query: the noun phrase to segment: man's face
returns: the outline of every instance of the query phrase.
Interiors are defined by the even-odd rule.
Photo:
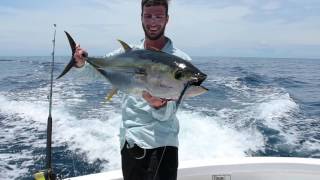
[[[156,6],[152,6],[148,7],[144,6],[142,17],[142,25],[146,36],[151,40],[156,40],[160,38],[164,33],[166,25],[168,21],[168,17],[166,14],[166,9],[164,6],[160,5]]]

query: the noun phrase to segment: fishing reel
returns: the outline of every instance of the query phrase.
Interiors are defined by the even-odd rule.
[[[48,169],[46,170],[40,171],[37,173],[35,173],[34,176],[33,174],[34,180],[57,180],[56,174],[53,173],[52,169]]]

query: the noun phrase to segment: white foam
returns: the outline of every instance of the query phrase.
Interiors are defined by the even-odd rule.
[[[319,153],[316,155],[320,156],[320,141],[319,139],[311,138],[311,139],[304,142],[301,148],[305,151],[316,151]]]
[[[257,116],[259,119],[263,119],[265,120],[267,125],[274,129],[280,130],[279,123],[278,119],[286,118],[290,118],[290,112],[294,112],[298,109],[298,105],[290,98],[289,94],[285,93],[287,94],[273,94],[273,97],[271,97],[258,105],[257,110]]]
[[[105,164],[105,169],[107,170],[120,168],[120,153],[118,136],[121,114],[114,111],[110,111],[104,116],[96,118],[79,119],[69,113],[62,103],[54,108],[53,113],[53,146],[59,146],[65,144],[74,152],[81,153],[85,153],[88,162],[93,162],[98,159],[106,160],[110,163]],[[178,115],[181,125],[180,144],[180,160],[186,160],[201,159],[211,157],[237,157],[246,156],[246,151],[250,149],[255,149],[261,146],[260,137],[254,139],[252,134],[238,131],[218,123],[220,117],[210,117],[206,115],[189,111],[180,111]],[[46,127],[46,122],[48,113],[46,103],[40,102],[33,102],[15,101],[9,100],[3,96],[0,96],[0,109],[5,113],[18,115],[29,124],[17,124],[17,126],[28,126],[33,125],[39,130],[44,131]],[[39,143],[34,143],[33,146],[39,146]],[[28,137],[28,134],[23,135]]]
[[[67,144],[71,151],[81,153],[85,153],[88,162],[93,162],[98,159],[110,161],[105,166],[106,169],[120,168],[120,154],[118,136],[120,119],[120,115],[113,112],[108,112],[108,115],[99,119],[78,119],[74,116],[68,113],[68,110],[65,109],[63,105],[56,106],[52,112],[53,116],[53,147]],[[11,101],[0,94],[0,108],[3,113],[21,117],[22,121],[20,122],[15,122],[15,127],[21,128],[31,126],[40,131],[45,131],[48,113],[47,106],[40,102],[35,102],[33,103],[21,101]],[[31,134],[26,134],[25,136],[31,144],[33,146],[38,146],[37,139]],[[41,146],[42,147],[46,146],[44,141]],[[107,116],[114,117],[111,119],[104,119],[109,117]],[[10,138],[7,135],[5,139]]]
[[[235,91],[244,95],[245,95],[249,96],[250,95],[248,91],[252,90],[248,86],[243,83],[240,82],[238,77],[223,77],[215,76],[217,77],[212,77],[210,78],[215,78],[207,81],[211,84],[215,84],[222,85],[231,89]]]
[[[292,149],[299,144],[299,136],[301,136],[301,132],[297,128],[296,124],[299,119],[296,119],[295,114],[299,111],[299,107],[297,103],[295,103],[288,93],[282,93],[274,93],[269,95],[265,95],[261,102],[257,103],[256,110],[257,119],[262,120],[264,125],[270,128],[278,131],[280,136],[285,139],[286,143],[282,145],[278,144],[281,148],[286,149],[290,148]]]
[[[248,156],[247,151],[255,151],[263,149],[265,144],[263,136],[257,129],[244,125],[252,119],[263,119],[270,128],[281,129],[281,118],[290,118],[290,113],[298,108],[297,104],[292,100],[288,94],[280,93],[273,89],[252,89],[237,83],[237,79],[228,79],[229,87],[241,93],[245,97],[250,95],[249,102],[240,101],[244,107],[243,109],[230,109],[226,108],[221,110],[207,109],[203,111],[215,111],[215,115],[209,116],[199,111],[185,110],[181,109],[177,112],[181,128],[179,137],[180,141],[179,156],[179,160],[193,160],[220,157],[239,157]],[[112,107],[106,108],[93,109],[90,113],[97,113],[93,115],[87,114],[85,117],[77,118],[77,114],[73,115],[70,110],[66,107],[65,101],[60,101],[54,105],[53,113],[53,146],[61,146],[66,144],[71,151],[78,153],[83,153],[87,156],[85,160],[91,163],[98,159],[109,161],[103,165],[105,170],[116,169],[120,168],[120,153],[118,136],[119,132],[119,124],[121,120],[121,113],[116,110]],[[45,131],[48,112],[48,105],[46,99],[18,101],[11,100],[0,94],[0,110],[7,114],[20,116],[22,120],[18,122],[14,122],[15,127],[25,127],[32,126],[38,131]],[[45,147],[45,140],[40,141],[34,135],[27,132],[23,132],[22,136],[27,138],[26,142],[30,142],[33,147]],[[68,91],[68,96],[72,96],[74,102],[73,106],[76,106],[83,94],[77,94],[72,91]],[[21,167],[11,167],[18,171],[25,174],[27,166]],[[55,101],[64,98],[56,94],[54,95]],[[15,139],[7,134],[6,140]],[[114,99],[116,103],[120,103],[118,99]],[[31,151],[23,153],[26,155]],[[18,128],[15,131],[23,130]],[[32,163],[31,159],[28,163]]]
[[[18,161],[22,159],[22,158],[25,159],[28,157],[24,154],[14,154],[16,155],[1,153],[0,156],[1,161],[0,162],[0,179],[4,180],[8,180],[17,179],[20,177],[22,177],[29,172],[27,168],[21,168],[17,165],[19,164],[12,164],[14,163],[9,164],[8,162],[13,161]],[[26,164],[30,164],[31,163],[30,161],[32,160],[25,160],[22,165],[22,167],[26,167]]]
[[[294,114],[299,112],[299,107],[297,103],[292,99],[285,89],[273,86],[268,86],[248,87],[244,84],[239,81],[237,77],[215,77],[215,83],[228,87],[232,89],[232,91],[237,92],[233,96],[229,97],[232,101],[236,103],[241,104],[242,108],[238,110],[228,110],[227,113],[230,118],[234,119],[238,119],[237,123],[245,123],[249,121],[249,119],[254,119],[257,121],[272,129],[279,131],[281,136],[286,140],[286,146],[295,145],[297,144],[299,133],[294,124],[299,120],[295,118]]]
[[[178,113],[178,117],[180,120],[181,125],[180,138],[180,160],[191,160],[211,158],[220,157],[240,157],[247,156],[246,151],[251,150],[255,150],[263,146],[263,137],[257,131],[251,132],[247,131],[238,131],[222,124],[216,122],[221,120],[220,116],[214,117],[207,116],[201,113],[184,111]]]
[[[119,131],[120,115],[113,112],[108,112],[108,116],[109,115],[114,117],[111,119],[106,119],[107,117],[102,117],[98,119],[94,118],[90,119],[77,119],[66,112],[62,113],[60,111],[61,117],[60,114],[57,118],[62,121],[56,125],[60,132],[56,136],[57,140],[61,143],[67,143],[70,149],[75,152],[85,153],[87,158],[86,160],[91,163],[98,159],[103,160],[107,160],[109,163],[104,166],[105,169],[115,169],[120,167],[120,152],[118,135]]]

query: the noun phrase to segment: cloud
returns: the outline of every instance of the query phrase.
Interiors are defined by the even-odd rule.
[[[266,56],[293,55],[288,51],[296,49],[295,55],[305,56],[320,57],[320,51],[314,51],[320,45],[320,37],[318,32],[320,28],[320,2],[315,0],[304,1],[296,0],[268,0],[226,0],[222,1],[202,0],[173,0],[170,4],[170,18],[166,33],[175,43],[179,47],[192,55],[241,56],[245,55],[256,56]],[[0,21],[2,25],[0,29],[0,55],[45,55],[50,51],[52,31],[52,23],[58,23],[57,46],[57,53],[63,55],[69,55],[69,48],[63,31],[66,30],[75,36],[77,42],[81,43],[93,55],[100,55],[119,47],[115,40],[119,38],[131,43],[137,43],[143,36],[140,19],[140,1],[124,0],[73,0],[65,1],[61,0],[53,1],[44,0],[40,1],[33,0],[27,1],[18,0],[16,1],[2,0],[0,7]]]
[[[17,9],[9,7],[1,6],[0,7],[0,15],[3,16],[11,16],[15,15],[18,11]]]
[[[175,8],[175,16],[179,17],[178,24],[174,25],[175,33],[181,26],[183,30],[178,36],[179,42],[183,41],[182,45],[187,44],[186,48],[195,54],[200,55],[204,51],[194,50],[197,48],[205,49],[206,52],[217,52],[227,56],[228,54],[233,56],[250,54],[250,56],[261,55],[269,56],[284,54],[288,52],[286,49],[292,46],[302,48],[295,55],[300,53],[303,56],[310,57],[306,52],[306,48],[314,47],[318,46],[320,42],[317,34],[320,24],[316,19],[319,19],[320,11],[314,15],[314,12],[304,13],[299,10],[295,16],[302,16],[298,19],[291,16],[295,13],[296,7],[307,8],[310,4],[300,4],[287,2],[271,1],[265,2],[253,0],[241,1],[225,1],[217,3],[211,1],[206,4],[201,0],[194,3],[177,3]],[[198,39],[190,44],[188,38],[182,38],[190,35]],[[268,47],[260,46],[260,42],[268,43]],[[193,19],[190,21],[186,20],[188,15]],[[281,51],[285,52],[273,54],[272,52],[278,52]],[[315,53],[308,53],[315,57]],[[292,56],[289,52],[286,56]],[[251,52],[249,53],[240,53],[242,52]]]
[[[123,24],[110,24],[112,23],[106,24],[92,24],[88,23],[90,24],[82,24],[74,25],[75,28],[81,28],[89,30],[102,31],[103,31],[115,28],[122,28],[120,27],[125,25]]]

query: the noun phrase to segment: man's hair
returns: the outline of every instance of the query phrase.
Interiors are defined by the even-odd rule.
[[[161,5],[165,6],[166,10],[166,15],[168,15],[168,6],[169,0],[142,0],[141,3],[141,7],[142,11],[141,12],[141,16],[143,13],[143,7],[146,6],[146,7],[155,6]]]

